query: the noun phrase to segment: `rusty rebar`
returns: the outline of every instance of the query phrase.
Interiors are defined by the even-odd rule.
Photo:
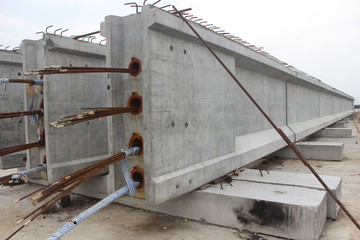
[[[37,147],[41,147],[45,146],[45,141],[41,140],[38,142],[37,142],[26,144],[14,146],[2,148],[0,150],[0,156],[4,156],[13,153],[25,150]]]
[[[34,80],[22,79],[9,79],[9,82],[12,83],[22,83],[35,84],[35,81]]]
[[[11,178],[13,174],[11,174],[1,177],[0,178],[0,185],[8,183],[10,180],[11,182]]]
[[[86,34],[73,36],[72,39],[77,39],[89,36],[100,33],[100,31],[96,31],[94,32],[88,33]]]
[[[39,75],[43,76],[44,75],[61,74],[65,74],[88,73],[128,73],[133,76],[137,76],[141,71],[141,61],[136,58],[132,58],[128,68],[120,68],[98,67],[91,67],[69,66],[55,66],[45,67],[44,69],[38,70],[30,70],[30,72],[24,73],[25,76],[30,75]]]
[[[44,113],[40,110],[34,110],[30,111],[15,112],[5,113],[0,113],[0,119],[11,118],[24,116],[33,115],[39,114],[37,115],[41,115]]]
[[[53,198],[31,212],[17,222],[20,223],[29,218],[31,218],[27,221],[6,239],[10,239],[17,233],[38,217],[41,214],[50,208],[63,197],[85,182],[96,176],[97,173],[121,160],[126,157],[126,152],[122,152],[117,154],[103,160],[71,174],[64,177],[33,193],[39,192],[41,190],[40,194],[42,195],[40,197],[35,199],[38,203],[39,202],[51,196],[57,192],[61,192]]]
[[[49,123],[49,125],[53,127],[60,128],[67,126],[74,125],[79,123],[101,118],[119,114],[128,113],[134,113],[138,111],[140,107],[133,107],[129,106],[131,107],[117,107],[95,108],[83,108],[86,109],[90,109],[93,111],[86,112],[82,114],[62,117],[60,118],[65,120],[54,122]]]
[[[175,11],[194,33],[199,39],[202,43],[211,53],[236,83],[242,90],[255,106],[283,139],[303,163],[304,165],[308,167],[313,174],[326,190],[328,193],[345,213],[360,231],[360,226],[355,219],[347,209],[322,179],[304,157],[296,147],[281,129],[276,126],[276,125],[251,95],[247,90],[240,82],[236,77],[216,54],[203,39],[199,34],[182,15],[176,8],[174,5],[173,7]]]

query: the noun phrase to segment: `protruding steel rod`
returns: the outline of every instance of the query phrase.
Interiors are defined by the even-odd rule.
[[[92,111],[86,112],[83,114],[61,117],[61,119],[66,119],[66,120],[54,122],[49,123],[50,126],[54,127],[59,128],[72,125],[83,122],[85,122],[96,119],[109,116],[125,113],[134,113],[138,111],[140,109],[137,107],[110,107],[106,108],[84,108],[87,109],[92,109]]]
[[[42,116],[43,112],[40,110],[34,110],[30,111],[15,112],[5,113],[0,113],[0,119],[10,118],[24,116],[30,115],[41,114]]]
[[[23,74],[25,75],[41,75],[62,74],[84,73],[128,73],[133,76],[137,76],[141,71],[141,61],[135,58],[132,58],[132,59],[128,67],[129,68],[119,68],[97,67],[89,67],[67,66],[55,66],[45,67],[44,69],[40,70],[29,70],[31,71]]]
[[[4,156],[13,153],[25,150],[37,147],[41,147],[45,146],[45,141],[41,140],[38,142],[32,143],[20,145],[15,146],[7,147],[0,149],[0,156]]]
[[[0,78],[0,83],[22,83],[36,85],[43,85],[43,80],[41,79],[34,80],[26,79],[14,79]]]
[[[176,12],[188,26],[192,30],[202,43],[211,53],[226,71],[247,96],[256,107],[267,120],[270,124],[278,133],[284,140],[297,156],[303,163],[303,164],[309,168],[309,169],[322,185],[333,199],[335,200],[340,207],[355,225],[360,231],[360,226],[355,219],[347,209],[332,191],[303,156],[296,147],[281,129],[276,126],[276,125],[255,100],[242,84],[217,55],[209,46],[203,39],[199,34],[182,15],[176,8],[174,5],[173,8]]]
[[[96,31],[94,32],[93,32],[81,35],[77,35],[72,37],[73,39],[77,39],[90,36],[96,34],[100,33],[100,31]]]
[[[55,182],[50,184],[44,188],[42,188],[40,193],[33,198],[36,203],[41,201],[51,196],[56,192],[60,192],[59,194],[18,221],[17,223],[20,223],[29,218],[29,220],[27,221],[7,238],[5,239],[10,239],[18,232],[25,227],[34,220],[42,213],[50,208],[58,201],[63,197],[85,182],[89,180],[94,177],[98,173],[107,167],[121,160],[127,156],[139,154],[140,148],[137,147],[134,147],[110,157],[105,159],[86,168],[80,170],[62,178]]]

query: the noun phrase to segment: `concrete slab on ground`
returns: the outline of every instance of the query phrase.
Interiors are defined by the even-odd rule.
[[[259,170],[250,169],[246,169],[238,175],[240,176],[233,176],[233,180],[249,182],[269,183],[270,184],[302,187],[316,189],[326,191],[314,175],[310,174],[299,173],[289,172],[269,171],[269,173],[262,171],[262,176]],[[341,200],[342,193],[341,190],[341,185],[342,181],[341,177],[335,176],[324,175],[320,175],[320,176],[336,196]],[[327,218],[335,220],[337,217],[339,211],[339,207],[329,194],[327,194]]]
[[[322,232],[323,227],[325,223],[327,211],[326,196],[325,192],[317,190],[293,186],[275,185],[271,184],[239,181],[233,181],[231,186],[227,184],[223,184],[223,191],[219,184],[187,195],[175,201],[163,204],[159,208],[164,212],[170,214],[199,220],[201,218],[205,219],[209,223],[253,231],[271,235],[294,239],[318,239]]]
[[[352,136],[352,129],[350,128],[325,128],[320,131],[314,134],[313,133],[313,137],[320,137],[345,138],[351,138]]]
[[[302,154],[306,159],[329,160],[335,160],[339,161],[343,160],[344,156],[344,143],[340,142],[299,142],[295,144],[295,145]],[[286,147],[272,154],[274,156],[285,158],[297,158],[294,152],[288,147]]]
[[[156,207],[151,207],[140,201],[127,197],[119,199],[120,202],[129,205],[176,216],[202,221],[218,225],[262,233],[286,238],[297,239],[318,239],[322,232],[323,227],[325,223],[327,214],[327,205],[326,192],[315,189],[296,186],[290,186],[278,184],[253,182],[236,180],[231,182],[231,185],[224,183],[222,184],[223,190],[220,184],[215,185],[203,190],[198,190],[184,195],[176,199],[168,201]]]

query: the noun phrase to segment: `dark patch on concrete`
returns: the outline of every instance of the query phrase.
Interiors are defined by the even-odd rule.
[[[256,201],[253,208],[248,212],[259,219],[261,223],[260,222],[261,225],[272,226],[276,226],[281,224],[285,222],[286,218],[286,215],[283,209],[282,205],[278,204],[278,203],[262,201]]]
[[[278,227],[293,222],[293,219],[290,219],[292,215],[291,214],[288,207],[278,203],[273,202],[261,201],[255,201],[251,209],[245,209],[242,207],[236,208],[233,210],[237,217],[240,223],[245,224],[255,223],[255,224],[274,227]]]

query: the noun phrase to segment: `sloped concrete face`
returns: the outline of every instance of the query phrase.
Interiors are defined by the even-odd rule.
[[[329,160],[342,161],[344,157],[344,143],[340,142],[299,142],[294,144],[304,157],[309,160],[313,159],[320,160]],[[283,149],[272,154],[274,156],[286,158],[297,158],[296,154],[288,147]]]
[[[20,118],[4,119],[0,119],[0,148],[18,145],[25,144],[25,117],[18,117]],[[0,85],[0,112],[15,112],[27,110],[24,106],[24,97],[26,86],[25,84],[7,84],[6,91],[4,91],[3,85]],[[18,52],[10,51],[0,50],[0,78],[21,78],[22,74],[22,61],[21,56]],[[10,157],[0,157],[0,168],[3,169],[11,168],[11,166],[17,167],[20,166],[25,166],[25,163],[23,154],[15,154]],[[17,162],[16,164],[12,164],[13,160]]]
[[[352,136],[352,129],[350,128],[325,128],[318,132],[313,135],[315,137],[320,137],[337,138],[351,138]]]
[[[145,177],[145,200],[147,204],[156,205],[186,193],[236,168],[244,165],[284,147],[285,143],[264,119],[258,111],[237,87],[205,47],[203,47],[188,27],[179,18],[159,9],[144,5],[141,13],[125,17],[107,16],[101,26],[101,34],[107,38],[107,67],[117,67],[127,65],[132,57],[138,58],[142,63],[142,72],[136,77],[111,74],[109,78],[110,91],[110,102],[115,106],[124,104],[128,96],[136,90],[143,98],[143,112],[137,116],[118,116],[111,119],[109,133],[110,153],[119,152],[128,142],[134,132],[138,132],[144,139],[144,155],[132,159],[132,164],[144,169]],[[353,98],[320,82],[307,77],[286,67],[235,42],[211,31],[197,24],[191,24],[212,47],[229,68],[244,85],[274,121],[292,141],[301,139],[351,114],[353,107]],[[124,184],[116,167],[113,172],[116,189]]]

